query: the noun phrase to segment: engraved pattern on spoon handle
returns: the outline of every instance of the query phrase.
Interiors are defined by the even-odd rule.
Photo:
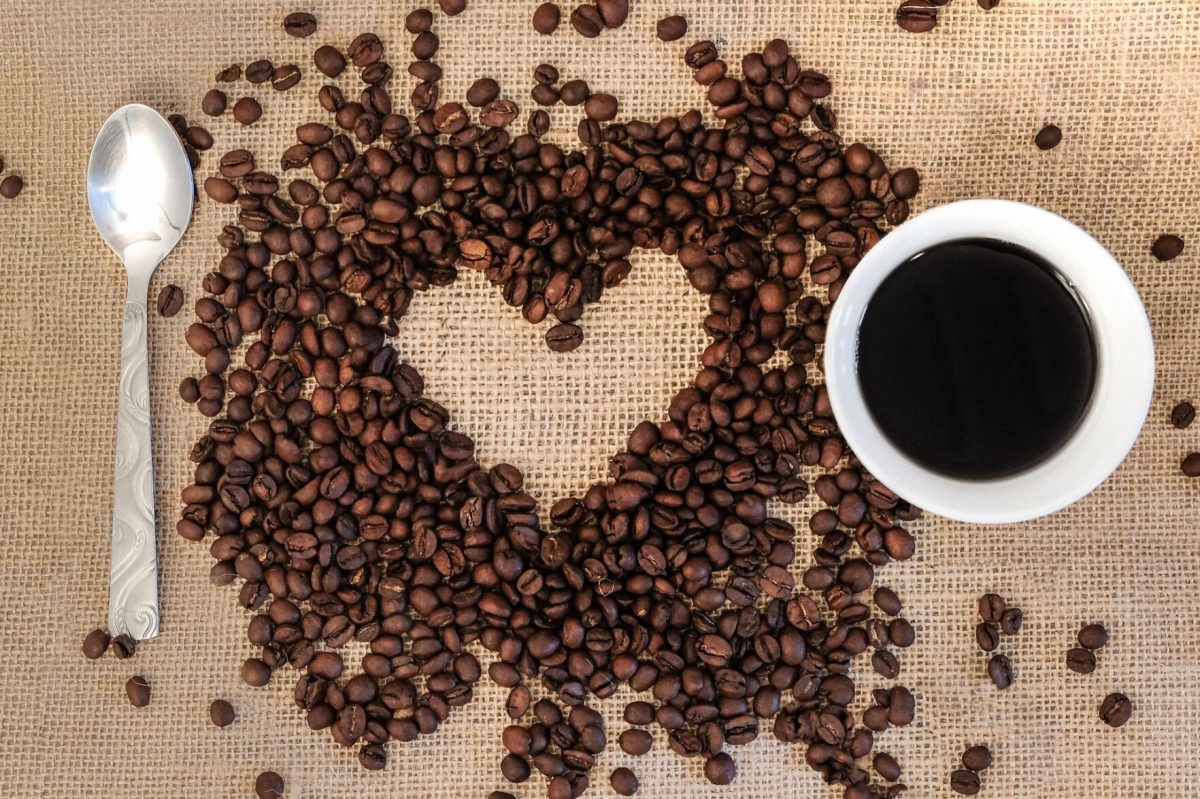
[[[125,305],[122,339],[122,354],[117,422],[109,614],[109,630],[112,635],[126,633],[139,640],[155,637],[159,631],[159,611],[156,554],[154,489],[153,485],[147,343],[147,307],[145,301],[129,300]]]

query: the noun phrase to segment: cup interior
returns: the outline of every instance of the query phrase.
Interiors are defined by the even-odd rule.
[[[843,436],[867,469],[899,495],[925,509],[956,520],[980,523],[1010,523],[1040,517],[1067,506],[1093,490],[1119,465],[1135,442],[1148,411],[1154,380],[1154,351],[1149,323],[1138,293],[1115,258],[1085,230],[1050,212],[1026,204],[997,200],[971,200],[930,209],[902,225],[869,251],[848,279],[834,307],[827,330],[824,360],[830,399]],[[865,403],[858,377],[859,328],[874,293],[895,268],[933,246],[962,239],[993,239],[1034,252],[1053,266],[1077,297],[1091,325],[1095,351],[1095,379],[1090,404],[1072,436],[1049,458],[1018,474],[990,480],[960,479],[930,470],[901,452],[878,427]]]

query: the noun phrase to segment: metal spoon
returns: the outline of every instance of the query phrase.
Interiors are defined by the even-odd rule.
[[[108,631],[113,635],[125,633],[140,641],[158,635],[159,619],[147,348],[147,292],[152,272],[180,240],[190,220],[194,197],[193,175],[177,133],[161,115],[144,105],[132,104],[118,109],[102,126],[94,144],[88,168],[87,191],[92,218],[101,235],[125,265],[128,277],[128,292],[124,312],[116,449]]]

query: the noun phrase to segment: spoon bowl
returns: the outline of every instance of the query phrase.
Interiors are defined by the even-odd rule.
[[[173,128],[160,114],[143,105],[133,104],[117,109],[101,127],[93,148],[87,172],[87,195],[92,218],[102,237],[127,268],[128,289],[123,318],[122,353],[117,422],[108,631],[113,635],[126,634],[138,640],[155,637],[159,630],[159,613],[147,347],[147,293],[152,273],[181,238],[189,222],[194,202],[194,182],[187,156]]]

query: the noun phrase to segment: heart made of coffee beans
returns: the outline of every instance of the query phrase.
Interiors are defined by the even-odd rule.
[[[314,56],[318,69],[335,78],[352,62],[365,82],[357,101],[330,83],[318,95],[336,126],[308,121],[283,156],[283,171],[312,170],[285,187],[244,149],[228,152],[204,189],[217,202],[238,204],[238,219],[218,236],[226,254],[207,277],[187,339],[208,374],[185,380],[180,393],[213,421],[191,453],[195,482],[182,491],[181,536],[210,543],[214,584],[240,582],[239,605],[254,611],[247,637],[261,651],[241,668],[245,682],[263,686],[286,665],[298,670],[294,696],[311,729],[328,731],[372,770],[386,765],[386,742],[431,734],[471,697],[483,670],[471,643],[495,653],[487,676],[509,690],[502,774],[515,783],[540,770],[554,799],[580,795],[606,742],[602,716],[584,704],[589,696],[611,697],[622,683],[652,695],[625,708],[630,725],[660,725],[679,754],[704,758],[707,779],[724,785],[736,772],[725,746],[749,743],[769,721],[778,740],[806,744],[806,762],[851,798],[899,794],[898,767],[875,782],[865,763],[877,731],[913,720],[914,696],[902,686],[878,690],[860,720],[848,708],[856,696],[851,663],[870,648],[876,671],[895,679],[900,664],[889,648],[909,646],[915,638],[893,591],[872,587],[877,567],[912,556],[914,540],[901,524],[920,514],[865,472],[840,439],[826,390],[813,379],[830,305],[858,260],[881,236],[878,222],[902,222],[919,181],[911,168],[893,172],[863,143],[842,147],[823,74],[801,69],[782,40],[744,57],[735,79],[711,42],[694,43],[684,56],[714,106],[715,127],[694,110],[658,121],[610,124],[617,100],[586,104],[576,152],[541,141],[550,118],[535,110],[525,134],[507,131],[520,112],[489,78],[471,87],[479,121],[460,103],[437,104],[436,40],[416,48],[415,120],[392,109],[383,42],[367,32],[342,52],[326,44]],[[483,272],[532,324],[554,317],[545,339],[555,352],[579,347],[583,309],[621,282],[638,247],[676,255],[694,288],[710,297],[701,372],[670,401],[666,422],[640,422],[611,462],[609,480],[551,505],[547,525],[513,465],[481,466],[472,439],[451,429],[448,410],[423,394],[423,377],[387,343],[416,293],[453,282],[460,264]],[[770,515],[770,503],[805,500],[810,481],[824,505],[808,522],[817,544],[797,590],[793,525]],[[339,650],[354,641],[369,646],[357,668],[349,668]],[[645,753],[650,738],[631,730],[619,740],[626,752]],[[558,699],[532,702],[528,683],[536,676]],[[429,32],[428,12],[408,18],[418,42]],[[636,790],[636,778],[623,772],[611,778],[618,791]],[[230,354],[257,333],[237,367]],[[224,112],[224,93],[205,109]],[[263,61],[252,80],[275,72]]]

